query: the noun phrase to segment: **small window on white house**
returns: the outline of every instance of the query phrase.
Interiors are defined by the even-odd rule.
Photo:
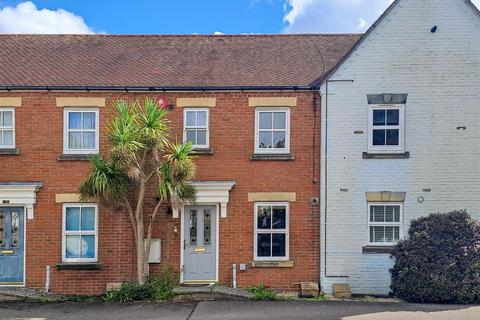
[[[368,241],[369,245],[394,245],[401,239],[403,226],[402,222],[403,220],[402,216],[403,204],[368,203],[369,214],[368,231]]]
[[[270,108],[256,108],[255,135],[255,153],[290,153],[290,108],[278,108],[274,109]]]
[[[369,132],[368,136],[369,142],[369,151],[386,152],[400,152],[404,151],[404,134],[405,123],[404,119],[405,109],[405,105],[390,105],[386,106],[382,105],[380,106],[370,106],[369,115]]]
[[[282,260],[288,260],[289,256],[289,203],[255,203],[255,209],[254,246],[254,259],[259,261],[264,260],[271,260],[275,261]]]
[[[0,148],[15,148],[15,110],[12,108],[2,108],[0,111]]]
[[[65,262],[96,262],[98,257],[97,251],[98,243],[98,206],[95,204],[64,204],[63,209],[63,225],[62,248],[62,260]]]
[[[209,148],[209,109],[190,108],[192,109],[184,109],[184,142],[190,141],[194,148]]]
[[[99,152],[99,116],[98,109],[87,108],[83,109],[71,108],[65,108],[64,113],[64,153],[69,154],[91,154]]]

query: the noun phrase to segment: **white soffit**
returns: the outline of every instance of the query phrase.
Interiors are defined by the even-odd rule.
[[[36,192],[43,186],[43,182],[2,182],[0,185],[0,204],[4,206],[10,205],[15,206],[21,205],[26,207],[27,215],[27,219],[33,219],[34,215],[34,206],[36,203]]]

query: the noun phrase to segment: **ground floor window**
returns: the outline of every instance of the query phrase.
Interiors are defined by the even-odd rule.
[[[62,260],[65,262],[93,262],[97,261],[98,233],[98,206],[95,204],[63,204],[63,225],[62,248]]]
[[[403,204],[368,203],[369,214],[368,233],[368,243],[372,245],[394,245],[401,239],[402,231],[402,218]]]
[[[254,208],[255,226],[254,242],[255,260],[288,260],[289,256],[289,203],[256,203]]]

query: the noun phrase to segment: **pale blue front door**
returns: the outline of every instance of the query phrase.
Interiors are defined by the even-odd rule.
[[[15,207],[0,207],[0,284],[23,284],[24,257],[24,209]]]
[[[184,216],[184,255],[183,278],[183,283],[194,282],[216,282],[216,246],[217,236],[216,232],[217,214],[215,206],[186,206]]]

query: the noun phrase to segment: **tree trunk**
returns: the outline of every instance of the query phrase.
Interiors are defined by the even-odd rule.
[[[139,219],[137,216],[137,234],[136,239],[137,245],[136,243],[137,255],[137,280],[139,284],[143,284],[145,281],[147,277],[145,274],[145,257],[144,234],[144,230],[143,217]]]

